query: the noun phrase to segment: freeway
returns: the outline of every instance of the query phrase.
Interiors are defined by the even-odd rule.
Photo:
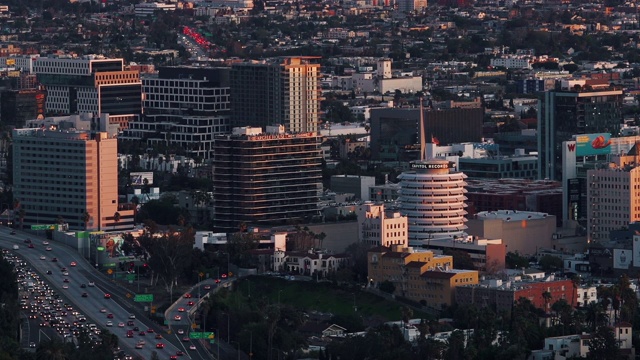
[[[119,344],[128,353],[146,360],[152,358],[152,352],[156,352],[160,359],[166,359],[180,351],[185,353],[185,358],[199,359],[203,358],[200,354],[194,351],[185,351],[189,344],[171,339],[155,339],[155,334],[162,334],[162,329],[147,319],[143,317],[130,301],[117,295],[116,286],[99,274],[86,260],[73,249],[68,246],[51,242],[49,252],[43,243],[47,239],[19,231],[14,235],[10,235],[10,229],[0,227],[0,247],[9,249],[18,254],[36,270],[42,277],[47,279],[55,291],[63,296],[92,322],[102,329],[107,329],[119,337]],[[29,249],[23,241],[29,238],[35,246]],[[139,340],[145,340],[146,344],[140,349],[136,349]],[[13,250],[13,245],[19,245],[19,250]],[[107,314],[112,314],[114,318],[108,319]],[[114,326],[107,326],[108,321],[112,322]],[[138,327],[139,331],[132,332],[134,327]],[[159,348],[157,344],[163,344],[163,348]],[[127,335],[131,329],[132,335]],[[121,322],[125,326],[118,326]],[[67,268],[65,273],[62,268]],[[94,286],[88,285],[94,282]],[[145,331],[144,337],[141,332]]]

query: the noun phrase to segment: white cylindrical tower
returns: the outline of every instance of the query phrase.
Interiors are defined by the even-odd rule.
[[[450,238],[454,236],[463,236],[466,225],[465,194],[467,190],[465,189],[467,176],[463,173],[452,168],[450,162],[445,160],[412,161],[410,171],[404,172],[399,176],[401,188],[399,198],[401,214],[408,217],[409,239],[409,246],[416,246],[427,245],[429,240],[441,238]]]

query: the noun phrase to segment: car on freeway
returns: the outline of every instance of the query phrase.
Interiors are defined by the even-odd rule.
[[[58,259],[55,257],[53,257],[51,261],[54,262],[58,262]]]
[[[48,241],[44,241],[43,240],[42,245],[46,245],[44,246],[49,245],[49,242]]]
[[[52,251],[52,247],[49,246],[44,249],[47,251]]]
[[[30,243],[29,245],[28,243],[28,248],[34,248],[35,246],[34,245]]]
[[[69,286],[65,284],[64,286],[63,284],[63,289],[68,289],[69,287]]]
[[[162,343],[157,343],[156,346],[156,348],[161,349],[163,349],[164,348],[164,344]]]
[[[210,290],[211,289],[211,285],[205,285],[204,288],[206,290]]]
[[[25,241],[23,242],[28,244],[31,243],[31,240],[27,238],[28,239],[23,240]]]
[[[194,302],[192,301],[190,301],[188,302],[187,303],[188,306],[193,306],[194,304]]]
[[[110,299],[111,297],[111,295],[107,293],[105,293],[104,296],[105,299]]]
[[[113,326],[113,322],[111,321],[107,321],[106,324],[107,327],[111,327]]]
[[[83,292],[81,296],[84,297],[88,297],[88,294],[85,292]]]
[[[169,359],[172,360],[177,360],[177,355],[171,355]]]
[[[189,346],[189,349],[192,350],[196,350],[196,346],[192,344],[192,345]]]
[[[16,233],[15,229],[14,231],[13,229],[10,233],[11,235],[15,235]]]
[[[135,319],[136,318],[134,314],[130,314],[129,317],[129,319]]]
[[[64,278],[63,281],[65,283],[69,283],[69,279],[68,278]]]
[[[36,348],[36,346],[35,342],[30,342],[29,345],[30,348]]]
[[[134,321],[130,320],[127,321],[127,326],[134,326]]]
[[[113,319],[114,317],[115,316],[111,313],[110,312],[107,316],[108,319]]]
[[[81,287],[82,288],[86,288],[86,284],[81,284],[80,288]]]
[[[134,326],[132,330],[138,332],[136,331],[140,331],[139,327],[135,326]]]
[[[175,321],[179,321],[181,320],[181,316],[180,315],[176,315],[175,317],[174,315],[174,319]]]
[[[190,293],[186,293],[185,295],[184,293],[184,298],[192,298],[192,295]]]
[[[46,257],[43,255],[41,255],[40,258],[40,260],[46,260]]]
[[[92,281],[89,281],[88,286],[90,287],[94,287],[95,285],[96,284]]]
[[[138,335],[141,336],[146,336],[146,332],[142,331],[140,331]]]
[[[100,311],[102,313],[106,313],[107,311],[107,309],[105,308],[101,308]]]
[[[71,267],[74,267],[78,264],[74,261],[72,261],[70,264]]]
[[[52,273],[49,269],[48,271],[47,269],[46,274],[51,275]]]
[[[126,336],[127,338],[131,338],[135,335],[134,334],[132,330],[128,330]]]
[[[118,327],[125,327],[125,323],[123,322],[119,322],[118,325]]]
[[[185,337],[182,338],[182,341],[185,342],[190,342],[190,338],[185,336]]]
[[[182,329],[178,329],[177,332],[177,334],[182,335],[184,334],[184,330]]]
[[[180,350],[178,350],[177,352],[176,350],[176,355],[179,356],[183,356],[184,354],[185,353]]]
[[[142,349],[144,345],[140,343],[137,343],[135,346],[136,349]]]
[[[183,312],[186,310],[184,308],[180,307],[179,309],[178,307],[178,312]]]
[[[67,271],[63,271],[62,274],[65,276],[69,276],[69,273]]]
[[[154,333],[154,330],[152,328],[148,328],[147,331],[147,333]]]
[[[156,334],[155,337],[155,339],[161,339],[164,337],[160,334]]]

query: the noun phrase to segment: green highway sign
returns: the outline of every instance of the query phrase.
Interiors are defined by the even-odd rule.
[[[56,224],[45,224],[41,225],[31,225],[31,230],[55,230],[56,228]]]
[[[131,281],[136,279],[136,274],[126,274],[126,279]]]
[[[215,337],[214,333],[212,332],[191,332],[189,335],[190,339],[214,339]]]
[[[134,300],[136,302],[153,302],[153,294],[137,294],[139,295],[135,295]]]
[[[104,247],[100,246],[98,246],[97,249],[97,251],[103,251],[106,249]]]

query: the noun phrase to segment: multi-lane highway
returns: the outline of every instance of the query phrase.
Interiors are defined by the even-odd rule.
[[[14,235],[10,234],[10,229],[0,227],[0,247],[6,248],[19,255],[48,282],[52,288],[88,318],[87,322],[96,324],[100,328],[107,329],[118,336],[120,346],[129,354],[145,359],[150,359],[154,350],[161,359],[168,359],[177,354],[184,354],[184,358],[203,359],[210,358],[196,350],[188,350],[192,342],[184,342],[166,333],[159,327],[147,319],[142,318],[140,312],[126,299],[119,299],[115,294],[116,286],[103,276],[97,273],[89,263],[70,247],[52,242],[48,245],[42,244],[47,239],[19,231]],[[25,239],[31,239],[34,248],[27,247]],[[31,330],[31,336],[40,334]],[[137,345],[144,339],[145,345]],[[19,249],[15,250],[13,245],[17,245]],[[164,338],[155,339],[158,335]],[[106,325],[111,321],[111,326]]]

